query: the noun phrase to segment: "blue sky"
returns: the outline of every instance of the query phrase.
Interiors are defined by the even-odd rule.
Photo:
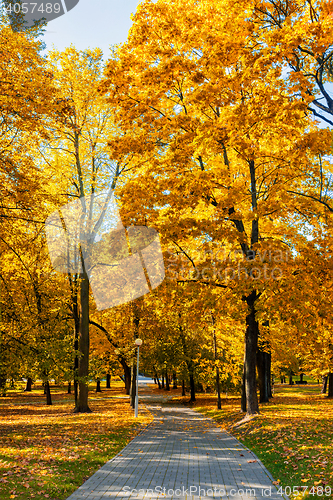
[[[131,24],[130,15],[135,12],[140,0],[80,0],[79,4],[66,14],[48,23],[44,37],[44,41],[48,50],[52,49],[53,44],[57,49],[62,50],[67,47],[72,43],[80,50],[97,47],[103,50],[105,59],[109,54],[109,49],[110,45],[125,41]]]

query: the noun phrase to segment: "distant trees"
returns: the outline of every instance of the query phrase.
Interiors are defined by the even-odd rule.
[[[288,282],[288,286],[294,287],[295,263],[291,256],[298,251],[304,239],[303,222],[315,225],[314,200],[303,193],[312,186],[327,185],[329,166],[322,158],[331,151],[331,133],[327,130],[317,129],[309,117],[308,108],[314,97],[306,91],[300,78],[287,80],[282,73],[285,61],[282,55],[271,50],[271,30],[263,31],[252,10],[257,4],[249,2],[242,6],[226,0],[203,4],[189,2],[185,15],[180,0],[167,2],[145,2],[139,6],[128,40],[121,46],[109,62],[103,87],[111,107],[115,109],[118,127],[123,131],[110,140],[110,153],[116,161],[133,154],[131,164],[136,174],[118,191],[129,223],[140,220],[159,229],[168,245],[173,244],[187,259],[194,272],[183,279],[178,274],[178,282],[195,281],[223,291],[229,290],[237,304],[242,300],[246,308],[244,320],[245,342],[243,409],[252,415],[259,412],[256,388],[256,358],[260,323],[269,320],[270,312],[265,310],[265,304],[271,295],[279,308],[279,283]],[[328,25],[323,22],[318,28],[320,34],[314,43],[323,55],[330,43]],[[224,250],[228,256],[219,263],[219,274],[215,273],[217,257]],[[304,4],[304,22],[312,23],[308,17],[310,6]],[[291,48],[286,42],[285,54]]]
[[[169,384],[170,375],[189,384],[193,402],[197,386],[217,388],[242,387],[242,409],[251,415],[258,413],[257,378],[261,403],[270,399],[271,372],[283,376],[303,370],[328,377],[330,397],[333,390],[331,289],[332,285],[332,228],[331,160],[333,101],[328,90],[332,77],[333,2],[263,1],[259,0],[187,2],[186,13],[180,0],[145,1],[139,6],[127,41],[115,49],[105,68],[100,49],[79,51],[73,47],[41,57],[35,32],[15,32],[3,23],[0,33],[0,173],[2,189],[0,204],[0,283],[1,289],[0,390],[4,392],[7,378],[27,377],[42,378],[47,389],[50,378],[74,381],[75,412],[88,412],[88,381],[122,369],[128,394],[134,386],[134,338],[139,335],[144,340],[141,353],[143,370]],[[96,309],[89,285],[89,261],[82,256],[93,240],[96,220],[95,198],[101,191],[117,196],[123,224],[150,226],[160,231],[167,275],[164,284],[142,299],[101,312]],[[81,238],[76,250],[77,265],[58,273],[51,265],[43,226],[48,216],[77,201],[81,205],[86,225],[81,225]],[[322,118],[321,129],[312,118]]]

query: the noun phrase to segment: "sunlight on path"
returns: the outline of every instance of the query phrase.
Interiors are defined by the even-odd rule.
[[[257,499],[268,498],[275,500],[286,498],[278,494],[272,478],[269,473],[255,456],[236,439],[216,426],[212,420],[188,408],[166,404],[159,405],[152,399],[157,397],[151,395],[151,402],[146,405],[154,416],[154,421],[125,447],[120,453],[105,465],[68,498],[68,500],[145,499],[159,500],[164,499],[191,499],[195,500],[212,498],[219,499]],[[143,399],[148,400],[150,396],[146,394]]]

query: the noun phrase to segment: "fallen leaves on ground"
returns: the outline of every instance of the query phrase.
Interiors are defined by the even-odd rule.
[[[147,414],[135,419],[128,399],[115,398],[114,396],[124,394],[124,390],[103,390],[100,395],[91,394],[90,406],[94,413],[73,414],[73,397],[64,392],[53,397],[53,406],[44,405],[44,397],[33,394],[0,398],[0,500],[15,498],[21,500],[48,498],[50,500],[62,500],[66,498],[101,466],[119,452],[152,418]]]
[[[268,403],[262,404],[260,408],[260,414],[254,418],[244,419],[244,414],[240,412],[240,398],[233,397],[223,400],[222,410],[216,410],[216,398],[208,396],[199,395],[195,406],[208,415],[214,418],[221,427],[227,430],[239,439],[257,455],[279,483],[283,487],[288,486],[300,486],[300,492],[293,498],[301,498],[305,489],[304,485],[308,486],[308,492],[313,487],[312,494],[308,498],[333,498],[333,400],[321,395],[319,385],[308,386],[304,388],[293,388],[286,386],[278,386],[273,399]],[[332,493],[328,495],[330,489]]]

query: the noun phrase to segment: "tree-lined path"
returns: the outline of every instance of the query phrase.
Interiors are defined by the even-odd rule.
[[[207,498],[252,499],[267,498],[276,499],[287,498],[280,495],[269,472],[256,457],[235,438],[215,425],[212,420],[191,409],[165,401],[164,403],[156,402],[156,397],[149,403],[147,393],[144,397],[149,409],[155,417],[153,422],[124,448],[118,455],[108,462],[67,499],[72,500],[133,499],[142,498],[154,500],[184,498],[202,499]]]

